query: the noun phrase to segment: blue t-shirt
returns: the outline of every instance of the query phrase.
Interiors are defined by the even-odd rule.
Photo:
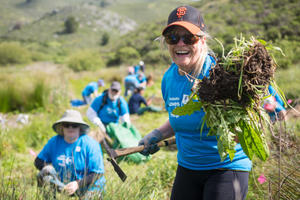
[[[102,104],[103,98],[105,94],[106,93],[102,93],[101,95],[94,99],[94,100],[91,105],[91,108],[96,112],[98,116],[105,125],[106,125],[112,122],[114,123],[118,123],[119,119],[120,116],[124,116],[123,115],[128,113],[129,114],[128,104],[127,103],[123,97],[119,97],[120,101],[120,108],[119,110],[118,103],[119,100],[112,101],[111,99],[107,97],[107,103],[102,107],[100,111],[99,112],[100,107]]]
[[[275,121],[276,120],[276,116],[280,111],[285,110],[284,105],[284,103],[277,92],[276,91],[271,85],[269,85],[268,90],[270,95],[274,96],[276,100],[276,105],[275,112],[268,112],[268,114],[270,117],[271,121]]]
[[[134,68],[134,73],[137,74],[138,74],[139,70],[140,72],[141,66],[139,65],[135,65]]]
[[[194,112],[192,115],[179,116],[172,114],[173,109],[179,106],[183,106],[188,100],[188,98],[191,93],[192,84],[185,76],[181,76],[178,72],[178,66],[173,62],[169,69],[164,74],[161,87],[166,109],[169,114],[169,120],[172,127],[175,132],[177,146],[178,150],[177,159],[180,166],[193,170],[197,170],[226,169],[249,171],[251,170],[251,162],[242,149],[240,144],[237,144],[235,148],[236,152],[233,161],[230,161],[229,156],[222,162],[220,161],[220,157],[218,152],[216,136],[207,136],[209,129],[205,123],[202,133],[200,133],[203,119],[205,114],[203,110]],[[198,78],[201,79],[205,76],[209,76],[209,71],[215,63],[214,58],[208,55],[203,66],[202,72]]]
[[[140,84],[146,82],[147,80],[146,81],[146,76],[143,74],[137,74],[136,76],[139,83]]]
[[[77,140],[77,141],[71,144],[66,142],[63,137],[64,136],[57,135],[51,138],[38,155],[38,158],[46,162],[52,164],[58,174],[61,181],[66,184],[72,181],[79,180],[83,178],[85,174],[95,173],[100,174],[104,174],[103,154],[102,153],[101,146],[93,139],[87,135],[83,134]],[[103,175],[102,177],[95,181],[96,182],[87,189],[89,190],[103,190],[105,183],[105,179]],[[82,189],[86,190],[87,188]]]
[[[273,96],[275,97],[277,105],[276,103],[275,113],[276,111],[277,113],[283,110],[285,110],[284,106],[284,102],[282,100],[279,95],[274,88],[270,85],[268,88],[269,93]]]
[[[129,108],[130,114],[132,114],[137,113],[140,107],[141,103],[144,103],[147,107],[147,103],[144,97],[142,97],[139,93],[135,93],[130,97],[129,102]]]
[[[137,75],[135,74],[130,74],[132,75],[128,75],[126,76],[124,82],[125,80],[125,85],[127,83],[131,83],[137,87],[139,84],[139,80],[138,82]]]
[[[96,82],[92,82],[90,83],[86,86],[82,92],[82,96],[89,96],[93,93],[98,90],[98,83]]]

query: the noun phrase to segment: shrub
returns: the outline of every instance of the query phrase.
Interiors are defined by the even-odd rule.
[[[4,65],[11,64],[20,64],[27,63],[31,61],[31,55],[28,50],[20,45],[19,43],[15,42],[4,42],[0,44],[0,64]]]
[[[125,47],[121,48],[118,52],[117,50],[117,56],[118,56],[121,63],[123,63],[132,64],[136,62],[136,60],[139,60],[140,59],[140,55],[138,51],[135,48],[131,47]]]
[[[171,62],[170,58],[171,59],[167,50],[162,50],[158,49],[153,51],[148,52],[144,57],[143,55],[143,60],[147,63],[156,64],[160,63],[167,64],[171,63]]]
[[[78,23],[73,16],[69,16],[66,20],[64,24],[65,26],[65,33],[73,33],[77,31],[78,27]]]
[[[138,59],[139,61],[140,59],[140,55],[138,51],[135,48],[131,47],[122,47],[115,53],[110,54],[108,59],[107,64],[109,66],[123,64],[127,64],[131,65],[136,63]]]
[[[69,67],[73,70],[77,72],[82,71],[86,71],[90,70],[93,71],[97,69],[102,68],[104,65],[104,63],[101,57],[96,52],[90,51],[81,51],[74,54],[69,57],[67,62],[68,66]]]
[[[300,42],[287,40],[278,40],[272,45],[277,46],[282,49],[282,50],[285,55],[286,56],[284,56],[278,51],[274,53],[274,55],[279,66],[282,68],[286,69],[292,67],[299,62],[299,56],[298,56],[300,53]]]
[[[105,46],[107,43],[108,45],[109,39],[110,38],[108,33],[106,32],[102,35],[101,42],[101,46]]]
[[[46,102],[48,98],[50,90],[49,88],[42,79],[36,79],[31,82],[27,84],[22,83],[22,84],[17,81],[7,81],[1,84],[4,87],[0,87],[0,95],[1,99],[0,104],[0,111],[3,112],[19,111],[23,112],[27,112],[39,108],[44,108],[47,104]]]

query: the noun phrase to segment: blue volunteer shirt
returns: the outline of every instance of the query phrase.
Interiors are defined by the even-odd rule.
[[[139,70],[140,72],[141,66],[139,65],[135,65],[134,68],[134,73],[137,74],[138,74]]]
[[[126,82],[124,83],[131,83],[135,85],[137,87],[139,84],[139,82],[137,78],[137,75],[133,74],[132,75],[128,75],[126,76],[124,81]]]
[[[140,84],[146,82],[147,80],[146,81],[146,76],[143,74],[137,74],[136,76],[139,83]]]
[[[283,110],[285,110],[284,106],[284,102],[282,100],[279,95],[274,88],[270,85],[268,88],[269,93],[273,96],[275,97],[277,103],[276,105],[275,112],[277,113]]]
[[[82,96],[89,96],[93,93],[98,90],[98,83],[96,82],[92,82],[90,83],[86,86],[82,92]]]
[[[216,136],[207,136],[209,129],[205,123],[202,133],[200,133],[203,120],[205,114],[203,110],[194,112],[192,115],[179,116],[172,114],[173,109],[177,107],[182,106],[188,101],[188,98],[191,93],[192,84],[185,76],[181,76],[178,72],[178,66],[174,62],[164,74],[161,87],[166,109],[169,114],[169,120],[172,127],[175,132],[177,146],[178,150],[177,159],[180,166],[193,170],[229,169],[235,170],[250,171],[251,169],[251,162],[242,149],[240,144],[237,144],[235,148],[236,152],[233,161],[231,162],[228,155],[224,162],[220,162],[220,157],[218,152]],[[209,76],[209,71],[215,63],[214,58],[208,55],[203,66],[202,72],[198,78],[201,79],[205,76]]]
[[[284,105],[284,103],[279,95],[274,88],[270,85],[268,88],[269,94],[275,97],[276,101],[276,105],[275,112],[268,112],[268,116],[269,115],[271,120],[274,121],[276,120],[276,116],[280,111],[285,110]]]
[[[120,101],[120,108],[119,110],[118,104],[118,100],[113,101],[108,98],[107,99],[107,103],[103,106],[101,110],[99,110],[101,105],[102,105],[103,98],[105,94],[103,92],[101,95],[96,98],[95,99],[92,103],[91,105],[92,109],[96,112],[98,116],[105,125],[109,124],[110,122],[117,123],[118,123],[119,119],[120,116],[124,116],[123,115],[128,113],[129,114],[128,104],[127,103],[123,97],[119,97]]]
[[[100,174],[104,174],[103,154],[102,153],[101,146],[93,139],[87,135],[83,134],[77,140],[77,141],[71,144],[67,143],[64,139],[63,136],[57,135],[51,138],[39,154],[38,158],[46,162],[52,164],[58,174],[61,181],[66,184],[72,181],[79,180],[83,178],[85,174],[96,173]],[[94,184],[90,186],[88,190],[103,190],[105,183],[105,179],[103,175],[102,177],[96,180]],[[87,188],[82,189],[86,190]]]

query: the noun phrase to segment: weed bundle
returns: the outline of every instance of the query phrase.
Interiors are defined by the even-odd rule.
[[[175,108],[172,114],[181,115],[192,114],[193,112],[203,108],[206,113],[202,127],[206,123],[210,129],[208,135],[213,135],[217,136],[219,154],[223,162],[229,153],[230,160],[234,159],[235,147],[237,138],[244,151],[251,160],[255,153],[261,160],[266,160],[269,154],[268,147],[264,135],[264,128],[268,122],[268,118],[261,107],[261,103],[266,94],[267,86],[276,84],[273,80],[276,64],[268,52],[265,41],[259,40],[252,38],[247,42],[242,36],[240,40],[235,38],[235,47],[231,49],[227,55],[217,60],[216,65],[210,71],[209,78],[206,77],[201,80],[196,79],[189,102],[182,107]]]

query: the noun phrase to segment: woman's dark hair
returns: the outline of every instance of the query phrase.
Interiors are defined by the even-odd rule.
[[[135,93],[139,93],[143,90],[145,89],[142,87],[136,87],[135,89]]]

